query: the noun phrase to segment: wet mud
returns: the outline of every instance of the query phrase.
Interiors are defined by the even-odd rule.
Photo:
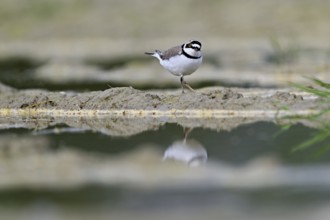
[[[166,123],[176,123],[184,127],[202,127],[217,130],[230,130],[240,125],[257,121],[283,121],[288,116],[306,115],[315,114],[330,105],[314,96],[295,90],[248,89],[213,87],[205,88],[190,92],[181,93],[181,90],[158,90],[142,91],[130,87],[112,88],[104,91],[82,92],[51,92],[44,90],[18,90],[2,85],[0,96],[0,105],[1,125],[10,127],[19,125],[26,128],[35,129],[42,129],[59,124],[64,124],[74,128],[96,130],[114,136],[128,136],[148,130],[153,130],[157,129]]]

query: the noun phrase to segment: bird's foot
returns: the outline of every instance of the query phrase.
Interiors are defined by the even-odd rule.
[[[196,91],[193,89],[191,89],[193,88],[189,86],[187,82],[182,78],[184,77],[181,77],[180,80],[182,89],[182,93],[184,93],[184,88],[186,88],[190,90],[192,92]]]

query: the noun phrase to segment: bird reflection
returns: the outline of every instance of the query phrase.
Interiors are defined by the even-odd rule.
[[[199,166],[207,161],[207,153],[204,147],[198,142],[194,140],[188,138],[189,133],[193,130],[189,128],[190,129],[184,129],[184,139],[179,141],[175,141],[173,144],[168,147],[164,153],[163,159],[166,160],[174,160],[183,162],[188,165],[191,166]]]

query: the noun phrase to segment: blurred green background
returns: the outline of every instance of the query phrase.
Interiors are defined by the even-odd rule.
[[[137,39],[143,39],[176,37],[181,38],[193,37],[206,38],[210,37],[249,38],[266,38],[270,36],[294,37],[327,40],[330,33],[328,23],[330,19],[330,2],[326,0],[251,0],[247,1],[241,0],[207,0],[203,1],[195,0],[184,0],[180,1],[172,0],[165,1],[157,0],[138,0],[134,1],[124,0],[97,0],[93,1],[83,0],[1,0],[0,5],[0,39],[5,40],[33,40],[53,38],[91,38],[104,37],[114,39],[128,38]]]

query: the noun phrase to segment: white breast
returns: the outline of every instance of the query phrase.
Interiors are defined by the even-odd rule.
[[[196,71],[198,69],[202,62],[202,57],[198,59],[190,59],[183,55],[179,55],[174,57],[173,57],[168,60],[160,60],[160,64],[166,69],[174,75],[179,76],[185,75],[189,75]]]

